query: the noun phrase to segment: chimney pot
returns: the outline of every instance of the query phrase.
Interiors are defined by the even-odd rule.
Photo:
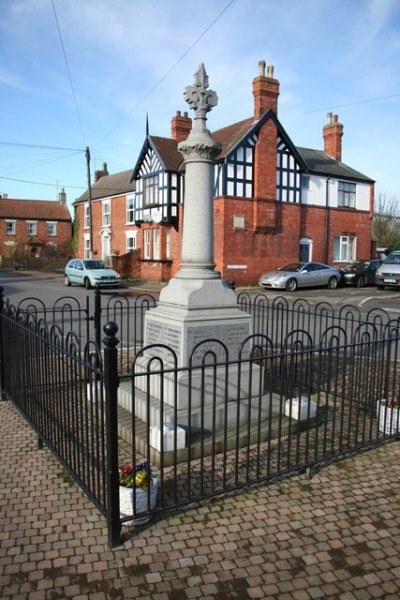
[[[258,64],[259,66],[259,76],[265,77],[265,70],[266,64],[265,60],[260,60]]]
[[[272,78],[273,78],[274,74],[274,66],[272,65],[268,65],[267,70],[267,77]]]

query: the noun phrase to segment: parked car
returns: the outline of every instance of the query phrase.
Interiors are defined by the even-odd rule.
[[[64,273],[64,282],[67,287],[73,284],[84,285],[88,289],[95,287],[120,287],[120,275],[114,270],[106,265],[103,261],[94,259],[72,259],[66,265]]]
[[[372,260],[360,261],[356,261],[351,263],[345,267],[341,268],[340,271],[342,275],[342,283],[346,285],[353,285],[359,287],[363,287],[367,285],[375,285],[375,274],[382,261],[378,259],[370,259]]]
[[[330,289],[336,289],[341,279],[341,274],[339,270],[322,263],[312,262],[294,262],[281,267],[275,271],[264,274],[259,278],[259,285],[266,288],[285,289],[288,291],[294,291],[299,287],[321,287],[326,286]]]
[[[376,285],[379,290],[383,290],[385,287],[400,288],[400,251],[394,251],[385,259],[377,270],[375,276],[375,281]]]

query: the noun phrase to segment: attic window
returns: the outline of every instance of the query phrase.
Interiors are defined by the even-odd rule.
[[[233,215],[233,229],[245,229],[245,217],[244,215],[236,214],[238,215]]]

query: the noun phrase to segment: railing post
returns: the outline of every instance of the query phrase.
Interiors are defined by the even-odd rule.
[[[107,485],[107,510],[108,542],[111,548],[121,544],[121,528],[119,504],[118,448],[118,419],[117,396],[118,385],[117,356],[117,347],[119,340],[115,337],[118,330],[118,326],[115,322],[109,321],[104,326],[105,337],[103,338],[104,346],[104,377],[106,412],[106,437],[107,459],[106,471]]]
[[[0,400],[4,398],[4,356],[3,335],[3,320],[4,298],[4,288],[0,286]]]
[[[95,339],[96,343],[100,349],[101,337],[101,294],[100,289],[96,286],[94,297],[94,317]]]

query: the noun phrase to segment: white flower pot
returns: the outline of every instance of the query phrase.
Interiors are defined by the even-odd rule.
[[[136,488],[135,492],[132,488],[130,488],[119,486],[120,498],[120,517],[132,516],[134,512],[133,494],[136,493],[136,499],[135,514],[145,513],[154,509],[156,505],[158,486],[158,478],[155,478],[150,489],[150,506],[148,510],[148,494],[146,490]],[[141,525],[149,522],[151,518],[151,514],[145,514],[145,515],[133,518],[134,525]]]
[[[391,435],[399,432],[400,428],[400,412],[399,408],[395,407],[390,407],[386,406],[384,399],[377,401],[377,407],[378,427],[380,431],[388,435]]]

